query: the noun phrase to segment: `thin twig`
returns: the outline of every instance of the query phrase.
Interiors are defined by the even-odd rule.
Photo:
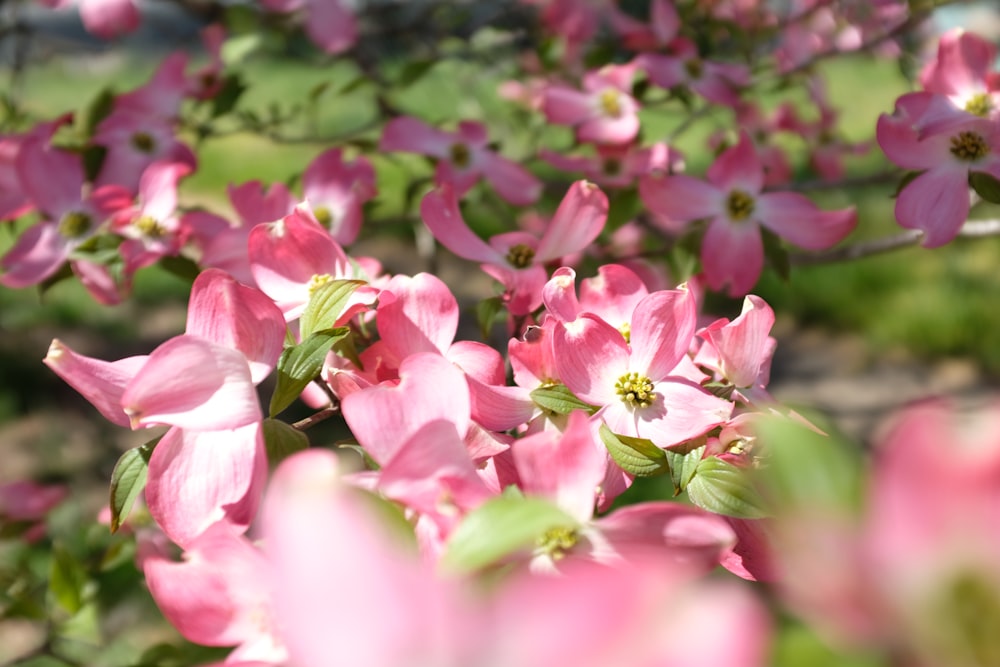
[[[339,413],[339,405],[334,405],[328,406],[311,415],[292,424],[292,428],[300,431],[304,431],[321,422],[326,420]]]
[[[823,264],[854,260],[915,245],[920,242],[924,235],[923,230],[906,230],[900,233],[887,237],[859,242],[821,253],[805,253],[789,255],[792,265],[801,266]],[[978,238],[994,236],[1000,236],[1000,219],[988,220],[967,221],[958,234],[960,238]]]

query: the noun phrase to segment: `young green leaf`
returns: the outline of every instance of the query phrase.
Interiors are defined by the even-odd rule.
[[[558,507],[540,498],[503,495],[488,501],[467,515],[450,537],[441,564],[447,570],[459,573],[468,573],[476,571],[495,563],[519,550],[531,547],[548,531],[556,528],[575,527],[577,522]]]
[[[300,331],[303,339],[318,331],[332,328],[337,320],[343,312],[351,296],[357,288],[365,283],[359,280],[338,279],[327,282],[316,288],[312,293],[300,320]]]
[[[269,418],[264,420],[262,424],[265,447],[269,464],[273,468],[286,458],[299,451],[303,451],[309,447],[309,439],[306,434],[279,420]]]
[[[159,436],[141,446],[130,449],[121,456],[113,469],[110,487],[110,509],[111,513],[110,528],[112,533],[116,532],[127,517],[135,500],[145,487],[148,473],[148,465],[154,448],[159,441]]]
[[[701,460],[694,476],[686,486],[689,499],[697,506],[714,513],[732,517],[753,519],[762,518],[767,516],[763,501],[754,487],[748,472],[714,456]]]
[[[969,171],[969,184],[983,200],[996,204],[1000,204],[1000,181],[992,175],[986,172]]]
[[[653,444],[650,440],[614,434],[606,425],[602,425],[599,430],[600,437],[614,460],[625,471],[638,477],[650,477],[670,472],[666,452]]]
[[[529,395],[536,405],[547,411],[562,415],[568,414],[574,410],[580,409],[592,414],[597,408],[584,402],[577,397],[563,384],[557,384],[549,386],[542,386],[532,391]]]
[[[285,348],[280,357],[277,366],[277,379],[276,386],[269,405],[269,416],[274,417],[289,406],[299,395],[302,391],[321,371],[326,355],[335,343],[349,334],[348,327],[339,327],[314,332],[300,344]]]
[[[669,464],[676,494],[683,492],[693,478],[702,459],[705,449],[705,444],[685,452],[680,451],[666,450],[667,460]]]

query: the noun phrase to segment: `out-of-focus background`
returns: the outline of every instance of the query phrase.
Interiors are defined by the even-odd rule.
[[[916,246],[847,263],[794,267],[788,283],[768,271],[757,290],[779,313],[771,388],[778,399],[824,412],[848,435],[865,442],[888,413],[909,401],[939,394],[974,403],[997,399],[1000,377],[1000,238],[960,240],[933,252]],[[56,513],[54,520],[69,523],[95,515],[106,500],[109,475],[121,452],[149,440],[149,434],[128,432],[106,423],[93,408],[40,363],[53,337],[86,354],[109,359],[144,353],[184,328],[187,284],[166,271],[154,268],[140,271],[132,298],[120,306],[99,307],[75,281],[64,281],[45,291],[0,289],[0,483],[38,477],[68,483],[80,501]],[[39,6],[15,3],[29,32],[0,40],[0,99],[16,99],[18,107],[41,119],[77,109],[107,88],[121,93],[146,81],[164,53],[181,47],[202,59],[197,23],[165,1],[143,3],[143,30],[109,45],[86,36],[74,12],[51,12]],[[374,100],[365,87],[338,93],[358,75],[351,65],[330,65],[301,58],[295,44],[285,44],[239,64],[249,88],[238,105],[262,115],[312,96],[315,103],[302,122],[317,133],[332,137],[364,130],[374,113]],[[300,172],[327,144],[274,142],[256,134],[238,133],[206,140],[199,148],[198,172],[182,184],[183,202],[230,214],[225,186],[251,180],[278,181]],[[513,154],[530,155],[529,137],[514,126],[495,88],[510,73],[501,62],[485,76],[482,64],[452,60],[431,66],[418,80],[395,95],[397,105],[432,122],[456,111],[485,120]],[[875,123],[911,85],[905,76],[916,63],[857,56],[832,60],[821,66],[828,78],[830,100],[842,113],[842,131],[850,141],[873,140]],[[413,228],[388,224],[403,214],[403,202],[384,196],[369,211],[373,224],[351,253],[378,257],[389,271],[416,272],[427,267],[413,250]],[[899,231],[892,214],[892,182],[814,193],[823,208],[857,205],[861,222],[854,239],[882,237]],[[439,252],[438,271],[466,307],[493,294],[490,282],[475,266]],[[933,32],[960,24],[996,40],[1000,34],[1000,17],[993,1],[947,8],[935,17]],[[704,145],[711,128],[698,126],[683,135],[678,146],[686,154],[688,171],[699,175],[714,158]],[[33,643],[39,629],[22,623],[0,625],[0,665]],[[420,162],[397,158],[375,161],[381,191],[387,193]],[[873,174],[890,166],[876,147],[849,163],[853,174]],[[645,137],[667,136],[679,119],[648,113],[643,118]],[[0,226],[0,253],[6,252],[22,227]],[[133,646],[110,647],[103,660],[120,665]],[[144,638],[174,637],[154,621]],[[150,610],[139,602],[134,616],[117,620],[123,628]],[[789,97],[778,90],[763,102],[773,107]],[[563,138],[558,129],[541,137],[556,144]],[[505,224],[485,218],[477,223],[484,229]],[[485,30],[476,39],[491,39]]]

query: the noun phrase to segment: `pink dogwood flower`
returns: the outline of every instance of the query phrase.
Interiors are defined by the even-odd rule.
[[[542,288],[548,277],[544,264],[582,250],[599,235],[606,222],[608,199],[598,187],[584,181],[578,181],[571,186],[542,237],[538,239],[525,232],[511,232],[495,236],[487,242],[478,237],[463,221],[455,191],[446,185],[427,194],[421,202],[421,215],[436,239],[455,254],[468,259],[481,262],[483,270],[507,287],[509,311],[516,316],[529,313],[541,304]]]
[[[896,219],[902,227],[922,230],[925,234],[922,242],[925,247],[936,247],[952,241],[968,217],[970,205],[969,192],[969,175],[973,172],[983,172],[1000,180],[1000,126],[995,122],[974,117],[959,125],[951,124],[947,130],[922,138],[915,125],[933,103],[934,94],[928,93],[911,93],[898,98],[894,115],[883,114],[879,119],[876,134],[879,145],[892,162],[904,168],[923,172],[904,187],[896,199],[895,210]]]
[[[433,127],[414,117],[400,116],[386,124],[380,142],[380,150],[408,152],[426,155],[436,159],[435,181],[438,185],[451,184],[458,197],[462,196],[481,178],[485,178],[502,198],[514,205],[521,206],[534,203],[541,194],[542,184],[535,176],[518,164],[498,154],[489,148],[487,130],[483,124],[471,121],[462,121],[455,132],[449,132]]]
[[[730,296],[743,296],[753,287],[763,270],[764,256],[760,225],[804,249],[819,250],[831,247],[849,234],[858,222],[854,207],[835,211],[822,211],[803,195],[791,192],[763,192],[764,169],[748,135],[743,132],[737,145],[725,151],[707,171],[707,182],[686,175],[650,176],[640,181],[640,195],[644,203],[655,212],[673,219],[686,221],[707,218],[709,222],[701,247],[701,262],[708,286],[715,291],[727,286]]]
[[[302,22],[306,33],[312,42],[328,54],[338,54],[348,50],[354,45],[358,37],[357,21],[350,7],[350,3],[343,0],[262,0],[263,7],[269,11],[285,13],[301,12],[304,14]]]
[[[631,65],[608,65],[598,70],[586,73],[582,82],[583,91],[561,84],[550,84],[543,92],[543,110],[550,123],[574,127],[578,141],[602,144],[627,144],[634,140],[639,131],[638,103],[632,96],[632,83],[635,67]]]
[[[667,447],[703,434],[729,418],[734,405],[712,395],[693,382],[675,374],[675,369],[686,356],[694,334],[696,313],[694,298],[686,288],[652,293],[641,300],[632,314],[628,339],[619,330],[591,313],[586,313],[556,328],[552,345],[560,380],[581,400],[601,408],[599,414],[612,432],[623,435],[651,439],[657,446]]]

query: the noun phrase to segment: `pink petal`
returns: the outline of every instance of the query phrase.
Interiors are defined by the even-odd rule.
[[[724,194],[714,185],[692,177],[680,175],[676,176],[663,176],[651,175],[641,178],[639,186],[639,194],[644,204],[653,212],[679,222],[684,222],[720,214],[724,207]]]
[[[738,143],[721,154],[709,168],[706,174],[708,181],[725,191],[739,190],[751,195],[756,195],[762,189],[764,182],[764,175],[763,166],[754,146],[747,132],[743,129]]]
[[[711,394],[692,382],[674,377],[655,384],[657,400],[649,409],[636,411],[640,415],[639,432],[640,436],[649,438],[659,447],[668,447],[702,435],[729,419],[734,405]],[[655,408],[663,413],[656,414]]]
[[[183,560],[176,563],[158,555],[144,561],[143,567],[146,583],[153,598],[169,622],[188,640],[207,646],[232,646],[255,639],[261,631],[261,622],[269,617],[268,566],[264,556],[245,539],[224,528],[210,532],[191,542]]]
[[[78,155],[49,146],[48,137],[32,135],[26,138],[22,143],[16,159],[16,167],[20,183],[38,209],[55,219],[72,210],[80,208],[84,178],[84,170]]]
[[[34,224],[22,233],[13,246],[0,260],[0,267],[4,271],[0,276],[0,283],[11,288],[22,288],[37,284],[56,273],[66,260],[69,254],[71,241],[59,233],[57,222],[43,222]]]
[[[749,295],[745,297],[741,315],[727,325],[717,329],[709,328],[704,334],[714,345],[721,359],[722,370],[726,378],[737,387],[747,387],[756,382],[770,349],[769,333],[774,321],[774,312],[763,299],[754,295]]]
[[[447,184],[443,184],[429,193],[421,201],[421,216],[435,238],[453,253],[461,257],[475,261],[499,264],[506,264],[505,258],[496,250],[476,235],[465,222],[458,207],[458,200],[452,187]]]
[[[554,85],[546,88],[543,93],[543,111],[550,122],[562,125],[576,125],[588,119],[593,114],[591,96],[580,91],[563,86]]]
[[[733,296],[743,296],[756,284],[763,269],[764,259],[763,245],[759,228],[756,222],[749,220],[733,223],[722,217],[716,217],[710,223],[702,243],[701,258],[707,284],[712,290],[719,291],[728,284],[728,295]]]
[[[597,520],[596,524],[612,548],[626,556],[640,556],[680,562],[707,571],[719,564],[721,556],[736,543],[736,536],[726,519],[693,507],[674,502],[645,502],[621,508]]]
[[[136,30],[140,23],[141,17],[135,4],[134,0],[81,0],[79,7],[82,22],[87,31],[96,36],[105,39],[111,39]]]
[[[114,362],[108,362],[80,355],[58,340],[53,340],[43,362],[52,370],[96,407],[106,419],[120,426],[129,427],[129,417],[122,408],[121,399],[126,386],[147,361],[147,356],[137,356],[125,358]]]
[[[234,430],[188,431],[176,427],[169,430],[157,444],[150,459],[145,498],[151,514],[171,540],[186,547],[215,524],[224,522],[240,533],[245,531],[256,516],[267,473],[267,460],[260,423],[256,422]]]
[[[800,247],[810,250],[821,250],[831,247],[845,238],[857,225],[857,215],[854,207],[833,211],[822,211],[803,194],[789,192],[761,194],[756,201],[755,218],[763,225],[781,237]]]
[[[307,16],[305,23],[305,29],[311,40],[324,51],[329,54],[336,54],[341,53],[351,48],[357,40],[357,28],[355,16],[341,0],[313,0],[308,3]]]
[[[154,350],[143,367],[127,385],[121,399],[123,407],[134,428],[163,424],[198,430],[231,429],[249,425],[261,419],[260,407],[247,362],[242,353],[190,335],[173,337]]]
[[[526,169],[520,165],[504,157],[488,151],[483,151],[480,156],[479,166],[483,175],[486,179],[503,199],[516,206],[525,206],[536,202],[542,193],[542,182]]]
[[[470,403],[468,386],[463,372],[437,353],[421,353],[407,357],[399,367],[399,384],[382,384],[353,392],[342,399],[342,412],[352,432],[371,457],[382,465],[393,457],[399,447],[423,425],[438,418],[453,421],[460,437],[464,437],[470,422]]]
[[[290,213],[294,208],[295,203],[292,195],[284,184],[279,182],[273,184],[264,192],[262,182],[256,181],[250,181],[239,186],[228,186],[227,192],[233,207],[245,226],[251,227],[264,222],[274,222],[280,220]]]
[[[969,199],[967,170],[948,166],[929,170],[908,184],[898,196],[895,207],[895,215],[900,225],[906,228],[923,230],[926,234],[922,242],[925,247],[938,247],[954,239],[967,218],[969,211]]]
[[[575,280],[576,275],[574,269],[567,267],[561,267],[555,271],[543,289],[543,302],[548,313],[563,322],[574,321],[581,309],[576,293]]]
[[[400,116],[391,120],[385,125],[379,146],[380,151],[395,151],[416,153],[430,156],[440,159],[448,159],[451,147],[456,141],[453,135],[431,126],[417,118],[406,116]]]
[[[447,286],[439,279],[431,274],[421,273],[413,277],[397,276],[384,286],[377,310],[377,324],[382,341],[401,359],[419,352],[444,352],[452,342],[457,330],[459,315],[458,303]]]
[[[620,400],[615,391],[615,384],[629,368],[629,353],[626,341],[620,332],[595,316],[585,313],[573,322],[558,325],[554,330],[553,349],[559,379],[579,398],[592,405],[619,404]]]
[[[196,278],[191,291],[185,332],[224,346],[238,350],[246,357],[254,384],[258,384],[272,372],[282,351],[286,333],[286,325],[282,314],[271,299],[256,289],[239,284],[235,279],[219,269],[206,269]]]
[[[539,242],[535,257],[535,262],[544,263],[583,250],[594,241],[603,229],[607,218],[608,200],[605,194],[595,185],[586,181],[578,181],[573,183],[557,209],[543,236]]]
[[[653,292],[645,297],[636,307],[631,319],[631,332],[630,337],[632,352],[628,369],[650,377],[654,382],[668,375],[690,348],[696,325],[696,303],[693,295],[687,288],[675,290]]]
[[[554,430],[546,430],[517,440],[511,447],[522,488],[527,494],[543,496],[552,500],[562,509],[581,522],[589,521],[593,514],[596,490],[604,478],[606,467],[606,452],[595,442],[588,417],[582,410],[570,413],[567,428],[561,433]]]

